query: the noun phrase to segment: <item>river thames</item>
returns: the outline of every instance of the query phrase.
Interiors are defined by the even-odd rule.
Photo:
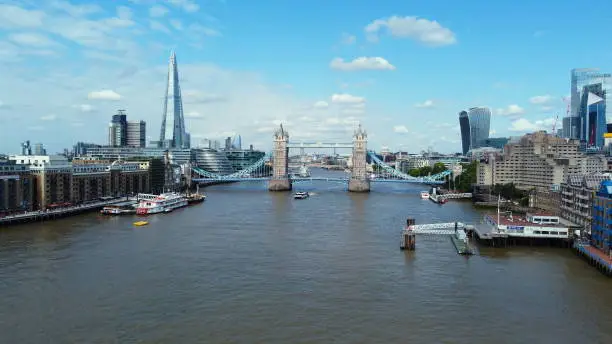
[[[462,221],[475,223],[482,216],[467,202],[452,201],[442,206],[418,198],[423,186],[402,184],[373,184],[370,194],[353,194],[345,191],[346,186],[322,183],[295,185],[295,189],[312,191],[310,199],[293,200],[290,193],[269,193],[263,183],[219,185],[202,189],[208,196],[206,202],[166,214],[150,216],[148,227],[134,227],[135,216],[107,217],[91,214],[50,222],[16,226],[0,230],[0,343],[328,343],[612,343],[612,282],[567,249],[531,247],[501,249],[481,248],[478,255],[467,258],[458,255],[449,239],[418,239],[414,253],[399,250],[400,231],[407,217],[416,217],[416,223]]]

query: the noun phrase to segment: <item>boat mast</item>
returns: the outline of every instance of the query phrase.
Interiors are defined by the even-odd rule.
[[[500,194],[498,194],[497,212],[497,228],[499,232],[500,218]]]

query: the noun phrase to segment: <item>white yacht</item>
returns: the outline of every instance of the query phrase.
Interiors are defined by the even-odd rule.
[[[164,212],[169,212],[175,209],[187,206],[188,205],[188,201],[186,197],[180,194],[172,192],[173,193],[164,193],[159,195],[143,194],[139,194],[138,197],[140,201],[136,209],[136,213],[140,215],[152,214]]]
[[[421,191],[420,193],[420,197],[423,199],[429,199],[430,195],[428,191]]]

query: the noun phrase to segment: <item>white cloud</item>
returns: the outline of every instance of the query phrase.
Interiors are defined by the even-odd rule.
[[[95,100],[111,100],[116,101],[121,99],[122,97],[121,95],[112,90],[93,91],[88,94],[88,99]]]
[[[330,106],[329,105],[326,101],[318,101],[313,104],[313,108],[318,109],[326,109]]]
[[[202,25],[195,23],[189,25],[188,29],[191,34],[196,35],[202,35],[212,37],[222,36],[220,32],[211,28],[202,26]]]
[[[365,98],[351,95],[349,94],[343,93],[345,94],[333,94],[331,98],[332,103],[347,104],[354,104],[363,103],[365,102]]]
[[[195,1],[189,0],[165,0],[169,3],[179,8],[182,8],[185,12],[194,13],[192,12],[197,12],[199,10],[199,6]]]
[[[186,112],[185,117],[195,119],[202,119],[203,117],[203,115],[196,111],[191,111],[187,113]]]
[[[87,113],[95,111],[94,107],[88,104],[81,104],[77,105],[73,105],[73,108],[75,108],[79,110],[80,112]]]
[[[52,121],[57,119],[57,116],[54,114],[48,114],[50,115],[41,116],[40,119],[44,121]]]
[[[435,105],[433,101],[434,100],[426,100],[422,103],[419,103],[415,104],[415,107],[420,108],[433,108]]]
[[[221,95],[213,93],[208,93],[195,90],[185,90],[182,95],[183,101],[186,103],[203,103],[222,102],[227,100],[227,98]]]
[[[166,7],[159,5],[155,5],[149,8],[149,16],[154,17],[156,18],[165,16],[169,11]]]
[[[554,118],[549,118],[542,120],[537,120],[532,122],[524,118],[520,118],[512,122],[512,126],[508,129],[511,131],[518,132],[532,132],[541,130],[545,130],[550,131],[554,122]]]
[[[345,33],[343,33],[341,39],[341,43],[347,45],[351,45],[355,43],[356,43],[356,36]]]
[[[547,104],[551,102],[553,98],[551,95],[544,95],[540,96],[535,96],[530,98],[529,100],[531,104],[542,105]]]
[[[170,25],[176,30],[181,31],[183,30],[183,26],[181,21],[175,19],[171,19],[173,20],[170,20]]]
[[[64,12],[73,17],[81,17],[100,12],[103,10],[100,6],[94,4],[74,5],[67,1],[57,0],[55,1],[51,1],[49,4],[51,7]]]
[[[410,38],[431,46],[442,46],[456,43],[456,39],[455,35],[451,30],[440,25],[438,22],[412,16],[401,17],[397,16],[393,16],[388,18],[377,19],[365,27],[365,31],[370,41],[377,41],[380,34],[384,28],[390,34],[395,37],[402,38]]]
[[[43,20],[45,17],[45,13],[38,10],[28,10],[12,5],[4,4],[0,4],[0,28],[35,28],[43,26]]]
[[[171,32],[165,25],[157,21],[152,20],[150,21],[149,22],[149,26],[151,30],[153,30],[163,32],[167,34],[170,34]]]
[[[496,110],[496,114],[502,116],[516,116],[524,114],[525,112],[523,108],[515,104],[511,104],[513,105],[510,105],[506,108],[500,108]]]
[[[409,132],[409,131],[406,126],[402,125],[397,125],[393,127],[393,131],[396,133],[405,134]]]
[[[334,69],[346,71],[365,70],[393,70],[397,68],[391,64],[385,59],[381,57],[359,57],[349,62],[345,62],[342,58],[334,58],[330,63],[330,67]]]
[[[52,46],[57,43],[51,40],[47,36],[35,33],[29,32],[22,32],[20,33],[13,33],[8,36],[9,40],[21,45],[25,46],[42,47]]]
[[[554,108],[555,107],[549,106],[543,106],[539,109],[543,112],[551,112]]]

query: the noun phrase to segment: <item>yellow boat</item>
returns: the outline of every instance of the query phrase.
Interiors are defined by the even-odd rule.
[[[148,221],[136,221],[138,222],[134,222],[133,225],[137,226],[141,226],[148,225]]]

